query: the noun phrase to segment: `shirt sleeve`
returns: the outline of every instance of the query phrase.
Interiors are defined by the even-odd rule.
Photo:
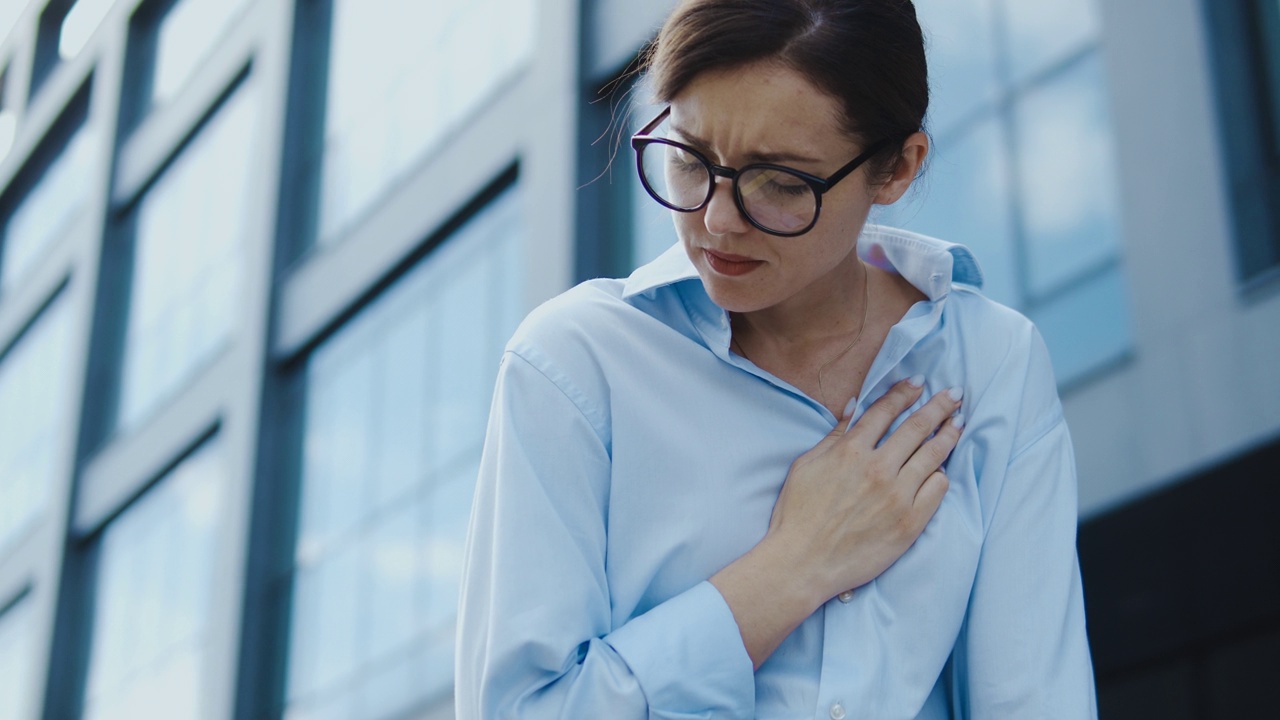
[[[967,618],[954,660],[962,681],[957,684],[959,716],[976,719],[1022,717],[1076,719],[1097,718],[1094,679],[1086,633],[1083,596],[1076,547],[1077,513],[1077,484],[1073,449],[1042,340],[1035,333],[1019,425],[1023,435],[1011,456],[987,527]]]
[[[466,549],[457,638],[455,705],[459,719],[520,718],[750,718],[755,714],[753,669],[731,612],[719,592],[705,581],[630,620],[616,624],[612,614],[605,560],[610,466],[606,437],[580,406],[581,395],[511,351],[503,359],[491,412]]]

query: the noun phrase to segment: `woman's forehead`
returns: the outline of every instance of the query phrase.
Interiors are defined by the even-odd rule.
[[[681,93],[672,99],[668,127],[676,134],[705,149],[728,155],[745,153],[792,156],[814,160],[828,156],[836,150],[852,148],[855,143],[843,130],[841,107],[835,99],[823,92],[794,70],[771,63],[761,63],[724,70],[710,71],[695,77]]]

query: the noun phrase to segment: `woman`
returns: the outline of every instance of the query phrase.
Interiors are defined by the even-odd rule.
[[[459,623],[456,707],[461,718],[1077,718],[1094,716],[1093,687],[1074,546],[1076,490],[1071,446],[1044,345],[1029,321],[977,294],[981,273],[965,248],[865,224],[873,205],[894,203],[906,192],[929,151],[923,124],[928,94],[922,37],[910,0],[685,0],[662,28],[647,70],[665,109],[633,141],[646,189],[672,211],[681,243],[628,279],[586,282],[533,312],[510,342],[500,370],[469,538]]]

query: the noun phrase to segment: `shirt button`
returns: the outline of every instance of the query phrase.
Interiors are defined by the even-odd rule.
[[[845,708],[839,703],[834,703],[830,709],[829,715],[832,720],[844,720],[847,714]]]
[[[840,602],[846,604],[850,603],[853,598],[854,594],[853,590],[847,590],[840,593],[837,597]]]

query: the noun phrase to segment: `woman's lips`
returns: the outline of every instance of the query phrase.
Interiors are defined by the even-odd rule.
[[[748,273],[763,265],[764,261],[754,260],[747,257],[715,252],[704,249],[703,252],[711,268],[718,273],[730,276],[740,276]]]

